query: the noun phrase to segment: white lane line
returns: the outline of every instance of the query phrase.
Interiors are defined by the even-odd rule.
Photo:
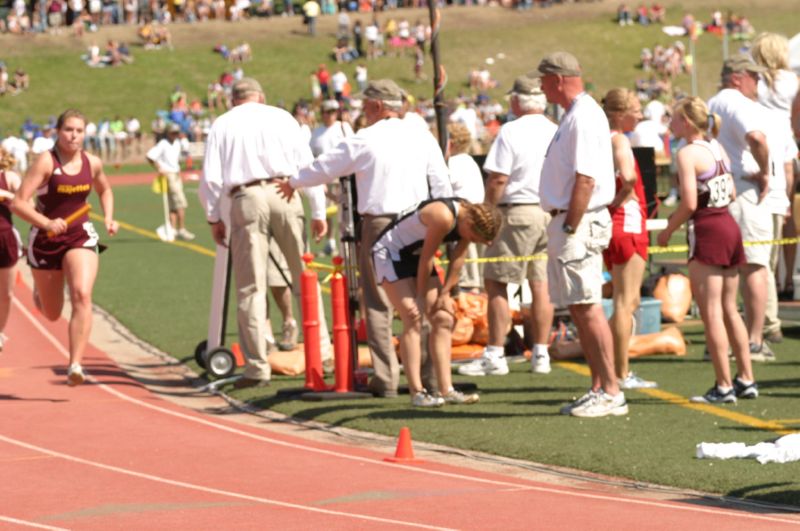
[[[126,401],[161,413],[262,442],[322,455],[364,463],[372,465],[459,480],[539,492],[606,501],[623,504],[639,505],[731,517],[791,524],[800,526],[800,521],[738,511],[694,506],[675,502],[665,502],[614,496],[517,483],[510,481],[495,480],[387,462],[293,443],[258,435],[222,424],[215,423],[203,418],[160,407],[129,396],[108,385],[99,382],[90,375],[86,375],[88,379],[105,391]],[[55,347],[64,357],[69,358],[69,353],[49,331],[14,297],[13,302],[31,322]]]
[[[441,531],[454,531],[447,528],[433,526],[417,523],[324,509],[239,493],[171,479],[84,459],[59,452],[0,435],[0,441],[33,451],[76,463],[151,481],[192,490],[275,506],[317,513],[332,516],[338,516],[374,522]]]
[[[22,526],[30,527],[39,529],[43,529],[57,531],[69,531],[65,528],[55,527],[37,523],[18,519],[10,517],[0,515],[0,522],[5,522]]]

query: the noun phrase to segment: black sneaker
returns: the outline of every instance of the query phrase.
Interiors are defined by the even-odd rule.
[[[754,382],[747,384],[743,383],[737,375],[733,381],[733,387],[735,394],[738,398],[751,399],[756,399],[759,395],[757,384]]]
[[[690,399],[690,402],[697,403],[715,404],[722,403],[737,403],[737,398],[733,387],[725,393],[721,392],[715,383],[703,396],[695,396]]]

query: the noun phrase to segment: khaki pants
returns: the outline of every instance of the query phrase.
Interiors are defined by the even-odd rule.
[[[266,325],[265,319],[268,286],[267,275],[269,237],[276,241],[284,256],[292,276],[293,291],[298,294],[303,266],[301,258],[303,250],[304,213],[299,195],[295,195],[290,203],[280,197],[274,185],[265,182],[258,186],[243,188],[231,198],[231,248],[238,302],[237,317],[240,343],[247,360],[244,376],[248,378],[268,380],[271,374],[265,337]]]
[[[778,301],[777,290],[775,280],[775,273],[777,269],[781,246],[777,245],[772,245],[770,255],[767,288],[767,298],[764,327],[764,333],[769,334],[781,331],[781,322],[778,316]],[[773,238],[777,240],[782,238],[784,216],[777,214],[772,214],[773,226]]]
[[[360,223],[360,242],[358,256],[362,293],[366,309],[366,320],[368,344],[372,359],[374,375],[369,384],[369,390],[380,396],[391,397],[396,396],[400,377],[400,365],[392,341],[392,332],[393,310],[383,290],[376,284],[374,266],[371,250],[376,238],[393,220],[392,216],[377,216],[364,215]],[[422,380],[427,389],[437,389],[433,375],[431,359],[427,354],[427,340],[429,328],[425,325],[422,336]]]

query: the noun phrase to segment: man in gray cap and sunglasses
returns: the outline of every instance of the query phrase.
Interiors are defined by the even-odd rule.
[[[552,219],[548,227],[548,279],[551,299],[556,307],[567,307],[577,328],[580,341],[591,371],[591,387],[587,393],[562,409],[562,413],[582,417],[600,417],[610,415],[627,415],[628,409],[624,395],[620,390],[614,370],[614,354],[612,334],[601,306],[602,267],[602,252],[608,245],[611,234],[611,220],[607,208],[615,196],[614,170],[609,125],[603,110],[584,90],[581,67],[577,59],[567,52],[556,52],[543,57],[538,67],[543,90],[549,102],[560,105],[566,111],[547,151],[542,171],[540,190],[542,208],[551,214]]]

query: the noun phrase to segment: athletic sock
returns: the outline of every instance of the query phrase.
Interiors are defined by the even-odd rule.
[[[548,346],[545,344],[534,344],[533,349],[533,357],[549,357]]]
[[[500,358],[504,356],[504,348],[501,346],[487,345],[484,351],[484,356],[492,358]]]
[[[733,388],[731,387],[724,387],[717,384],[717,389],[720,394],[726,394],[731,392]]]

